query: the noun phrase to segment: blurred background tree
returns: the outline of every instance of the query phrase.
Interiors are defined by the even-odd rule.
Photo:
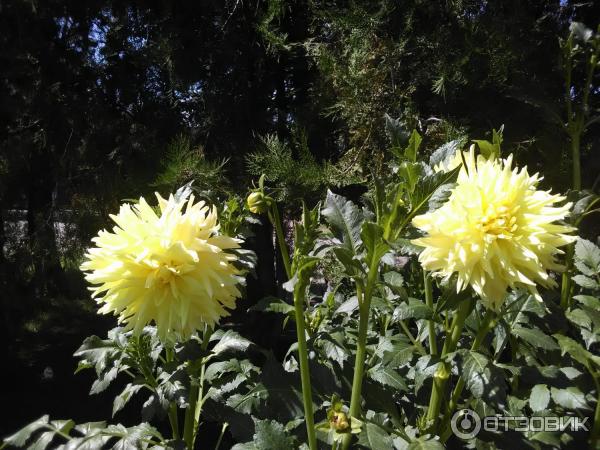
[[[93,332],[103,334],[112,321],[97,317],[77,267],[91,236],[109,224],[108,214],[116,210],[123,199],[151,195],[155,189],[165,194],[192,179],[219,199],[245,192],[251,180],[266,171],[279,199],[296,208],[301,197],[313,204],[328,186],[352,196],[361,194],[354,188],[369,172],[385,166],[388,142],[384,114],[422,132],[428,149],[456,137],[487,138],[491,129],[505,125],[503,148],[535,171],[543,171],[546,185],[562,192],[570,187],[569,138],[556,123],[565,113],[564,83],[559,38],[567,35],[571,20],[595,27],[600,23],[600,2],[549,0],[380,1],[222,0],[163,2],[91,0],[0,0],[0,289],[1,341],[7,346],[0,381],[2,398],[13,414],[0,431],[3,435],[43,412],[90,421],[111,407],[98,398],[81,405],[89,384],[85,376],[73,377],[72,353],[83,337]],[[598,187],[600,125],[591,125],[581,141],[583,188]],[[252,288],[250,304],[273,289],[274,283],[263,282],[272,274],[273,251],[268,227],[257,227],[254,242],[267,266],[259,270],[262,282]],[[600,106],[600,90],[592,88],[588,107],[595,112]],[[573,84],[584,82],[584,66],[573,67]],[[64,393],[75,387],[81,395],[65,400]],[[52,363],[53,375],[43,371]],[[591,85],[598,86],[598,72]],[[24,386],[38,386],[26,393]]]

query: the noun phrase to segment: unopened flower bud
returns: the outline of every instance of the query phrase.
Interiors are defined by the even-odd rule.
[[[267,199],[264,193],[260,191],[256,191],[249,194],[247,198],[247,204],[248,208],[252,213],[256,214],[260,214],[264,213],[268,210],[269,204]]]

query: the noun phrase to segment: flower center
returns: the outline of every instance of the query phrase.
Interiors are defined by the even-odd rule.
[[[171,265],[161,264],[156,270],[156,279],[158,283],[169,284],[178,274],[177,268]]]
[[[479,224],[479,226],[483,232],[489,235],[493,235],[499,238],[511,237],[518,227],[516,223],[517,219],[513,214],[513,212],[506,206],[501,206],[496,208],[490,205],[487,209],[486,214],[481,217]]]

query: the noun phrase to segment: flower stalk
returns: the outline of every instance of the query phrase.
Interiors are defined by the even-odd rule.
[[[300,367],[301,381],[305,418],[309,449],[312,450],[317,450],[317,444],[314,420],[314,413],[308,356],[306,337],[306,326],[304,314],[305,294],[305,290],[301,289],[294,289],[294,308],[298,345],[298,355]],[[293,277],[291,262],[282,227],[282,223],[276,203],[273,201],[270,205],[269,217],[275,229],[279,247],[286,274],[290,281]]]
[[[367,283],[363,294],[362,286],[360,282],[356,284],[357,299],[359,304],[359,323],[355,361],[349,414],[353,418],[359,418],[361,414],[361,405],[362,385],[364,374],[365,361],[367,356],[366,345],[371,301],[373,292],[379,273],[379,258],[372,259],[367,278]],[[348,449],[352,436],[348,435],[344,439],[342,449]]]
[[[434,376],[434,382],[432,388],[429,405],[426,417],[426,422],[430,431],[436,430],[441,408],[442,401],[445,397],[446,387],[450,372],[447,362],[443,361],[445,355],[454,351],[464,328],[464,323],[471,311],[472,303],[468,301],[462,301],[459,305],[455,313],[450,331],[450,335],[446,337],[442,351],[440,356],[442,360],[439,367]]]
[[[202,408],[204,400],[204,378],[206,363],[206,357],[202,356],[199,379],[198,382],[192,382],[190,389],[188,404],[186,411],[185,417],[183,438],[188,449],[193,449]],[[207,326],[203,335],[201,346],[202,353],[204,354],[207,348],[213,331],[212,327]]]
[[[449,422],[460,398],[465,385],[464,377],[460,376],[452,393],[444,419],[443,418],[441,429],[443,434],[442,438],[443,443],[449,438],[450,434]],[[478,329],[478,331],[471,347],[471,351],[478,351],[483,341],[489,332],[495,326],[495,313],[492,309],[487,309]]]
[[[430,276],[427,271],[423,270],[423,274],[425,295],[426,304],[429,308],[433,309],[433,302],[432,281]],[[433,320],[427,320],[428,327],[429,345],[430,355],[437,355],[438,351],[435,330],[435,324]]]

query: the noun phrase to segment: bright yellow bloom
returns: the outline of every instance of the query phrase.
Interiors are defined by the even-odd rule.
[[[554,255],[562,252],[557,248],[574,241],[574,237],[564,234],[574,230],[570,227],[553,223],[567,216],[571,203],[553,207],[565,197],[535,189],[540,179],[537,173],[530,177],[526,169],[512,169],[512,155],[505,160],[487,160],[481,156],[475,157],[473,152],[464,152],[467,168],[463,166],[459,173],[457,183],[448,201],[437,210],[415,217],[412,224],[426,233],[425,237],[412,241],[417,245],[424,247],[419,259],[424,268],[448,279],[456,272],[458,292],[470,284],[487,306],[497,310],[501,305],[508,288],[525,287],[540,300],[536,284],[548,287],[556,286],[556,282],[548,275],[547,270],[561,270],[562,266],[555,262]]]
[[[235,299],[241,295],[237,287],[240,280],[240,271],[232,265],[238,258],[225,250],[238,248],[241,241],[218,233],[219,228],[216,207],[209,208],[203,201],[194,204],[194,195],[177,199],[171,195],[168,201],[156,193],[161,214],[156,213],[142,197],[136,205],[123,204],[118,215],[110,215],[116,225],[111,233],[103,229],[93,240],[96,246],[89,249],[81,269],[87,272],[85,279],[97,287],[90,288],[101,307],[99,313],[113,313],[119,316],[119,321],[138,334],[149,322],[155,322],[161,340],[185,339],[205,324],[214,325],[221,317],[229,315],[225,308],[235,308]]]

